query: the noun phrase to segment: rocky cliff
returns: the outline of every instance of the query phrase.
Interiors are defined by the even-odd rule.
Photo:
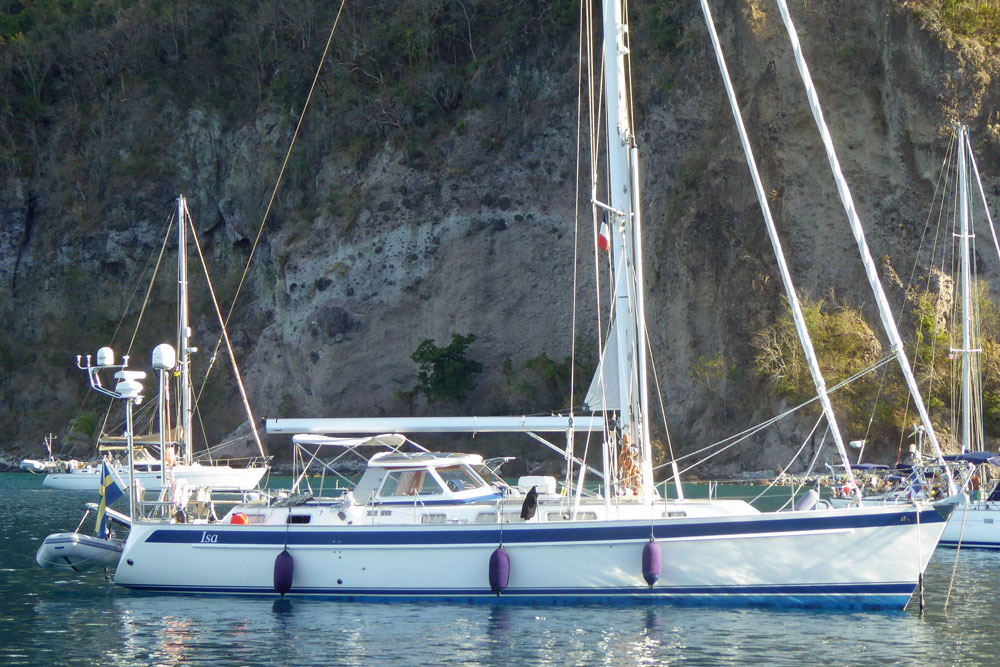
[[[327,416],[504,412],[534,408],[510,380],[528,358],[567,359],[572,341],[575,222],[579,206],[584,259],[592,254],[586,186],[577,200],[577,14],[573,2],[431,2],[412,9],[375,1],[344,9],[330,51],[290,162],[281,167],[337,7],[301,0],[288,3],[220,3],[212,10],[175,3],[123,3],[107,15],[70,19],[49,43],[30,20],[4,42],[4,85],[14,93],[6,107],[0,210],[0,302],[6,329],[0,345],[0,422],[5,448],[31,451],[47,431],[65,432],[81,411],[103,411],[73,359],[109,342],[125,353],[176,194],[186,194],[220,300],[228,307],[250,254],[254,255],[230,327],[256,416]],[[697,2],[644,2],[631,7],[637,133],[642,159],[650,339],[673,445],[688,452],[785,409],[750,370],[750,341],[781,309],[780,282]],[[969,123],[991,195],[1000,189],[993,48],[935,22],[925,3],[878,0],[789,3],[875,258],[909,268],[952,120]],[[857,303],[876,322],[858,256],[810,115],[777,8],[770,0],[730,0],[710,3],[798,288]],[[417,380],[411,354],[424,338],[445,344],[453,332],[477,336],[468,353],[483,365],[477,392],[463,404],[430,404],[409,392]],[[801,443],[816,416],[790,420],[714,462],[717,474],[776,467]],[[218,368],[200,405],[212,442],[243,421],[227,368]],[[145,366],[152,344],[173,338],[173,286],[152,291],[143,330],[132,345],[133,365]],[[596,350],[592,271],[580,260],[577,348],[583,358]],[[203,374],[219,328],[204,294],[195,299],[197,373]],[[695,365],[706,357],[724,360],[725,372],[714,383],[698,382]],[[997,278],[998,261],[983,255],[979,275]],[[279,172],[284,173],[273,207],[267,204]],[[662,440],[663,418],[652,419]]]

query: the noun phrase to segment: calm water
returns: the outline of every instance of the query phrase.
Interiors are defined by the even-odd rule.
[[[0,665],[143,665],[388,664],[507,665],[626,664],[766,664],[770,665],[912,663],[935,664],[996,664],[1000,650],[996,624],[1000,614],[1000,553],[961,551],[958,556],[953,593],[946,613],[944,603],[955,562],[955,550],[938,550],[926,575],[926,609],[922,617],[914,607],[903,612],[828,612],[812,610],[728,609],[687,607],[513,606],[298,601],[275,604],[272,600],[147,595],[117,589],[96,572],[73,575],[37,568],[32,559],[39,543],[48,533],[75,529],[89,495],[40,490],[40,476],[0,473],[0,532],[3,538],[0,585]]]

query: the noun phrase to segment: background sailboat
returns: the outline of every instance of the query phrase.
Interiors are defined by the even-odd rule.
[[[248,420],[260,457],[249,460],[245,467],[237,467],[221,462],[200,462],[196,460],[193,445],[193,422],[194,402],[190,354],[197,350],[191,344],[192,331],[189,313],[188,248],[187,234],[189,225],[193,229],[185,198],[181,195],[177,200],[176,214],[178,253],[178,348],[177,371],[179,400],[177,426],[172,425],[173,419],[161,420],[154,433],[144,437],[132,434],[133,441],[144,446],[132,452],[133,473],[137,482],[144,488],[156,492],[182,480],[189,486],[224,490],[247,490],[255,488],[270,468],[255,426],[253,416],[248,412]],[[63,490],[98,491],[101,465],[94,465],[58,472],[50,472],[43,481],[43,487]],[[126,447],[126,437],[101,437],[102,452],[120,479],[128,479],[128,471],[123,457]],[[244,406],[248,407],[244,395]]]

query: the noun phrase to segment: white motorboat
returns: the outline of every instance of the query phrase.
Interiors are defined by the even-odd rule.
[[[55,460],[52,450],[52,442],[55,437],[51,432],[42,440],[48,456],[42,460],[26,458],[21,461],[19,467],[23,471],[39,474],[58,471],[60,467],[66,465],[66,463]]]
[[[603,59],[605,112],[607,130],[608,201],[597,200],[598,166],[593,165],[594,221],[604,212],[609,217],[613,296],[608,341],[586,401],[590,411],[569,416],[340,419],[268,419],[268,432],[293,435],[296,447],[339,447],[355,453],[377,444],[389,450],[369,458],[362,478],[350,492],[329,496],[298,487],[292,493],[236,502],[225,509],[218,493],[188,501],[182,513],[172,511],[174,499],[130,497],[132,524],[113,582],[132,589],[176,593],[314,596],[355,599],[575,601],[690,602],[901,608],[916,588],[954,505],[917,502],[899,506],[833,508],[813,503],[794,511],[762,512],[742,500],[686,500],[675,462],[672,466],[675,499],[668,499],[655,483],[648,413],[638,160],[625,74],[631,35],[619,0],[604,3],[604,57],[587,52],[592,63]],[[549,478],[522,479],[513,489],[494,479],[477,455],[426,453],[409,436],[426,432],[524,433],[564,456],[567,475],[559,482]],[[99,373],[119,368],[117,395],[126,402],[128,416],[142,389],[122,367],[100,362],[87,366],[93,386]],[[573,439],[579,433],[594,434],[601,446],[600,467],[591,467]],[[899,337],[874,270],[868,271],[892,341]],[[815,380],[842,459],[847,461],[820,375]],[[787,290],[795,297],[775,234],[771,234]],[[852,222],[866,268],[873,266],[859,226]],[[914,383],[914,400],[938,445]],[[723,65],[707,4],[703,3],[708,27]],[[758,186],[762,210],[773,233],[766,197]],[[905,374],[910,369],[901,346],[894,346]],[[732,100],[735,118],[745,141],[738,105]],[[755,186],[760,181],[748,150]],[[554,434],[566,437],[564,443],[549,442]],[[172,366],[153,363],[163,374]],[[811,354],[806,331],[802,342]]]
[[[21,461],[19,465],[20,470],[37,474],[49,473],[58,470],[59,466],[59,462],[52,460],[44,460],[30,459],[26,458]]]

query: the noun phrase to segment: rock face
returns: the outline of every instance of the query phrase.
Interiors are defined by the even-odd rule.
[[[389,136],[361,161],[316,144],[308,151],[307,176],[283,187],[259,239],[256,234],[297,115],[265,108],[252,122],[235,122],[211,111],[137,98],[123,101],[100,141],[57,126],[39,140],[50,170],[7,173],[0,184],[0,294],[7,330],[0,346],[0,423],[7,447],[25,449],[84,410],[103,410],[73,365],[74,356],[107,344],[123,312],[130,318],[114,344],[124,352],[178,191],[184,191],[225,313],[248,259],[254,256],[229,326],[256,417],[381,415],[440,412],[492,413],[508,409],[502,366],[546,354],[557,361],[569,356],[573,334],[573,284],[578,281],[577,350],[591,357],[597,348],[588,185],[576,192],[576,41],[527,53],[508,69],[512,99],[498,99],[496,108],[450,106],[449,126],[420,147]],[[683,38],[670,50],[647,48],[642,36],[655,27],[656,4],[642,4],[632,22],[637,136],[642,161],[649,337],[674,448],[685,453],[758,422],[786,407],[765,392],[750,370],[750,340],[780,309],[780,282],[702,18],[696,10],[674,13]],[[902,2],[812,2],[792,8],[804,49],[874,256],[909,268],[946,143],[942,130],[955,117],[969,123],[985,172],[1000,154],[990,124],[998,95],[985,67],[928,34]],[[871,306],[861,267],[776,8],[760,0],[715,3],[715,19],[797,288]],[[427,406],[404,395],[417,381],[410,355],[424,338],[445,345],[452,333],[477,335],[469,354],[483,364],[479,393],[463,406]],[[76,142],[111,159],[134,165],[144,127],[158,127],[168,168],[154,174],[76,184],[58,180],[60,153]],[[779,467],[809,433],[815,415],[786,423],[713,462],[717,473]],[[220,363],[202,405],[209,440],[216,440],[246,420],[228,384],[231,371]],[[153,290],[144,323],[151,329],[132,344],[133,366],[144,367],[153,344],[173,338],[172,286]],[[195,315],[196,375],[203,374],[219,328],[198,276]],[[692,372],[699,357],[727,361],[724,387],[702,387]],[[984,173],[986,192],[997,193],[1000,174]],[[983,260],[980,275],[996,279],[997,261]],[[572,269],[578,224],[581,249],[578,274]],[[663,437],[663,418],[655,415],[655,429]]]

